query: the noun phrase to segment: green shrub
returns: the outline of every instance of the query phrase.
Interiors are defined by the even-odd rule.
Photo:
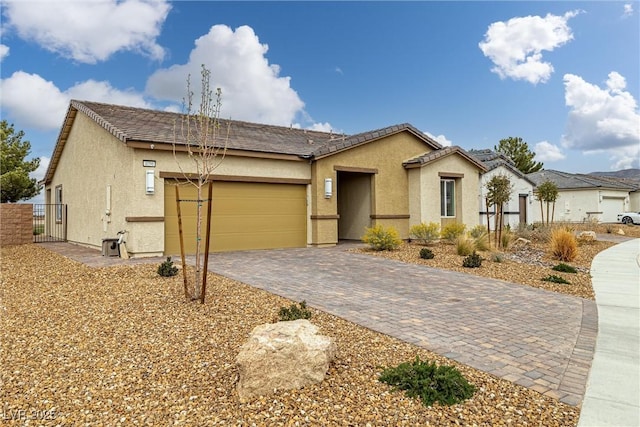
[[[39,235],[44,233],[44,224],[33,225],[33,235]]]
[[[487,235],[487,228],[482,225],[478,225],[469,230],[469,234],[471,238],[475,239],[483,235]]]
[[[410,228],[410,236],[419,243],[424,244],[429,244],[433,243],[439,239],[440,235],[440,225],[435,222],[431,222],[427,224],[422,223],[415,225]]]
[[[452,405],[463,401],[473,396],[475,389],[455,367],[447,366],[438,366],[433,362],[421,361],[417,356],[415,361],[402,363],[395,367],[384,369],[378,380],[392,386],[394,390],[404,390],[410,398],[419,398],[425,406],[430,406],[437,402],[446,405]]]
[[[576,273],[578,272],[576,268],[569,265],[563,263],[559,263],[559,264],[553,267],[552,270],[561,272],[572,273]]]
[[[492,257],[492,261],[496,263],[502,263],[503,261],[503,256],[500,254],[494,254]]]
[[[554,283],[563,284],[570,284],[570,282],[569,282],[562,277],[555,275],[550,275],[546,277],[541,279],[541,280]]]
[[[173,260],[172,262],[171,257],[167,257],[166,261],[162,262],[158,268],[157,272],[160,276],[165,277],[170,277],[174,276],[178,273],[178,269],[177,267],[173,265]]]
[[[474,251],[473,253],[464,258],[463,263],[463,267],[470,268],[477,268],[481,266],[482,262],[482,258]]]
[[[428,248],[422,248],[419,254],[421,259],[433,259],[435,256],[433,252]]]
[[[397,249],[396,248],[403,242],[399,237],[397,230],[391,226],[386,228],[379,224],[370,228],[366,228],[366,232],[362,239],[363,242],[368,244],[373,249],[377,251]]]
[[[458,255],[465,256],[472,254],[475,250],[474,242],[470,239],[461,235],[456,241],[456,252]]]
[[[441,235],[442,238],[450,242],[455,242],[457,238],[464,234],[466,227],[465,225],[457,222],[453,222],[446,225],[442,228]]]
[[[310,319],[312,315],[310,311],[308,310],[306,305],[306,301],[303,300],[299,305],[299,306],[294,303],[289,307],[281,307],[278,315],[279,321],[291,321],[301,319]]]
[[[573,233],[563,228],[553,229],[551,236],[551,252],[556,259],[569,262],[575,259],[578,253],[578,247],[577,240]]]

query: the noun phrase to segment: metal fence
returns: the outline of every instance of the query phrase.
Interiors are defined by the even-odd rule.
[[[37,243],[48,242],[58,242],[67,240],[67,204],[33,204],[33,241]]]

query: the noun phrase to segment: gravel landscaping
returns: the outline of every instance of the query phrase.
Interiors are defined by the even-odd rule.
[[[338,355],[324,382],[301,390],[282,392],[240,404],[234,389],[238,374],[233,360],[252,329],[257,325],[274,321],[281,306],[291,305],[291,301],[212,274],[208,280],[208,304],[184,303],[180,276],[164,279],[156,274],[157,265],[146,265],[91,268],[53,253],[42,246],[26,245],[2,248],[0,316],[0,402],[4,421],[9,425],[342,425],[393,425],[576,426],[580,410],[536,392],[457,363],[420,348],[313,309],[312,322],[337,341]],[[376,380],[382,369],[418,357],[458,367],[478,391],[469,401],[449,407],[435,405],[429,408]],[[25,419],[46,417],[50,420]]]

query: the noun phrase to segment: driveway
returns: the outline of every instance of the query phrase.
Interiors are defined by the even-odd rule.
[[[556,398],[570,405],[579,405],[583,398],[597,335],[597,310],[595,302],[526,286],[379,258],[347,251],[348,246],[340,245],[334,248],[320,249],[294,249],[251,251],[211,254],[209,267],[211,271],[296,301],[306,300],[309,305],[366,327],[418,345],[465,364]]]

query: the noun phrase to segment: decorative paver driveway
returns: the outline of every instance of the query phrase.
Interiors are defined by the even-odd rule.
[[[344,246],[326,249],[291,249],[219,253],[210,255],[209,270],[296,301],[306,300],[309,305],[361,325],[415,344],[470,366],[556,398],[571,405],[578,405],[582,400],[593,355],[597,330],[597,311],[595,302],[535,288],[459,273],[429,268],[346,251]]]

